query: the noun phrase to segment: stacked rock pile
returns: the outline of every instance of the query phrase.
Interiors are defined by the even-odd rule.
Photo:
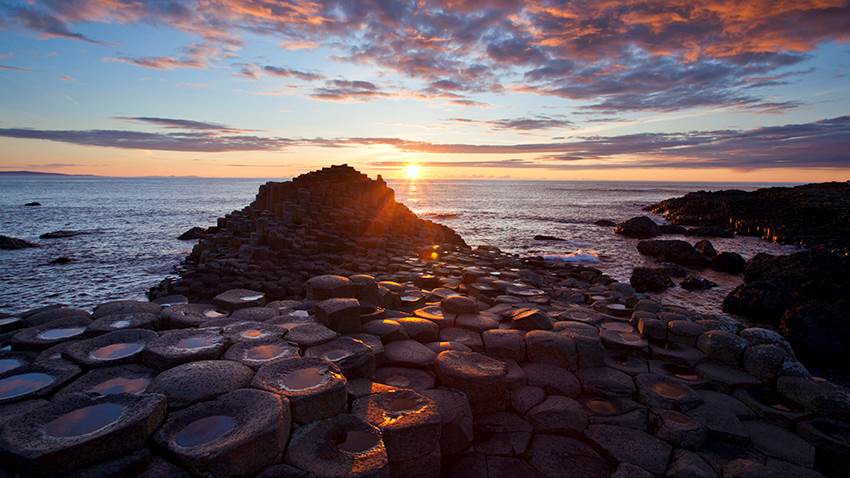
[[[194,299],[207,300],[228,289],[246,287],[264,292],[273,299],[302,297],[304,281],[316,274],[370,272],[392,270],[394,262],[407,258],[426,245],[467,247],[462,238],[450,228],[419,218],[405,206],[395,201],[394,194],[379,175],[375,181],[345,164],[326,168],[299,176],[288,182],[270,182],[261,186],[255,201],[244,209],[233,212],[218,220],[218,224],[202,233],[194,232],[190,237],[202,237],[179,271],[180,279],[165,281],[149,293],[153,297],[180,293]]]
[[[261,290],[231,289],[201,303],[174,296],[151,302],[120,301],[101,304],[91,312],[60,305],[29,311],[2,320],[0,363],[0,475],[45,476],[475,477],[642,477],[847,476],[850,470],[850,398],[845,390],[809,375],[783,337],[769,329],[747,328],[727,316],[704,316],[662,304],[588,267],[517,259],[492,248],[426,249],[378,275],[321,275],[310,278],[300,299],[271,301]]]

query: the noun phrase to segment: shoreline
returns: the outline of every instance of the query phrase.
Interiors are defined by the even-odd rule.
[[[556,476],[571,468],[579,476],[620,476],[638,473],[674,476],[765,475],[840,476],[850,470],[850,393],[808,373],[787,340],[774,331],[746,325],[727,316],[702,314],[660,302],[590,267],[507,254],[494,247],[470,247],[452,230],[418,218],[397,202],[383,183],[340,166],[305,175],[301,181],[265,185],[253,205],[228,215],[196,245],[181,282],[163,285],[152,293],[154,302],[114,300],[89,310],[52,306],[1,319],[4,369],[0,376],[0,452],[10,460],[2,465],[26,474],[79,472],[157,476],[184,472],[266,477],[307,472],[319,476],[351,476],[352,470],[377,476],[485,476],[491,466],[535,476]],[[282,273],[285,264],[289,280],[274,280],[267,272]],[[103,410],[82,421],[79,410]],[[22,384],[13,390],[5,384],[14,376]]]

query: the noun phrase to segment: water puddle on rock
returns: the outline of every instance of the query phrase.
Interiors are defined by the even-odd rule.
[[[406,387],[410,386],[411,382],[408,377],[401,375],[392,375],[383,381],[388,385],[399,387]]]
[[[67,327],[65,328],[58,328],[45,330],[36,335],[38,338],[44,340],[56,340],[73,337],[81,334],[85,331],[85,327]]]
[[[224,317],[226,314],[218,312],[219,311],[213,310],[206,310],[203,315],[207,318],[212,319],[214,319]]]
[[[406,395],[394,394],[385,404],[387,411],[391,414],[397,416],[418,410],[422,407],[422,402],[415,397]]]
[[[130,327],[131,323],[129,320],[119,320],[114,322],[113,322],[110,327],[112,328],[119,329]]]
[[[98,360],[116,360],[128,357],[139,352],[145,348],[144,344],[140,343],[116,343],[95,349],[90,354],[90,358]]]
[[[55,381],[54,377],[48,374],[39,372],[32,372],[13,376],[0,379],[0,400],[4,400],[19,397],[33,393],[50,385]]]
[[[142,377],[135,378],[127,377],[117,377],[105,381],[91,388],[90,391],[103,396],[126,393],[127,394],[137,395],[144,392],[150,382],[150,378]]]
[[[332,362],[337,362],[354,355],[354,352],[342,349],[334,349],[326,352],[322,354],[322,357]]]
[[[665,364],[664,369],[672,376],[681,380],[692,382],[701,380],[701,376],[695,371],[687,367],[682,366],[673,364]]]
[[[295,391],[302,391],[307,390],[321,386],[329,381],[328,370],[324,367],[306,367],[308,368],[299,369],[288,372],[282,377],[280,387],[286,390]]]
[[[203,417],[191,423],[181,430],[175,437],[175,443],[179,446],[186,448],[190,448],[210,443],[224,436],[232,431],[236,428],[237,422],[233,417],[221,415]]]
[[[19,367],[23,365],[23,362],[17,359],[0,359],[0,373],[4,373]]]
[[[0,327],[14,323],[19,322],[21,318],[15,317],[12,317],[8,318],[4,318],[0,319]]]
[[[260,361],[265,360],[269,360],[280,357],[289,355],[289,349],[277,344],[263,344],[265,345],[260,345],[250,348],[245,351],[245,359]]]
[[[674,384],[663,382],[658,382],[660,383],[653,384],[652,388],[661,396],[665,398],[674,400],[680,398],[685,395],[686,391],[681,387]]]
[[[240,334],[241,337],[247,339],[257,339],[265,337],[266,333],[260,330],[256,329],[250,329],[242,332]]]
[[[219,343],[218,337],[212,336],[198,335],[200,336],[188,337],[179,340],[174,346],[175,348],[186,349],[193,349],[211,347]]]
[[[244,296],[240,297],[240,300],[246,302],[255,301],[260,299],[264,296],[261,294],[259,295],[254,295]]]
[[[337,448],[341,451],[354,454],[362,453],[371,449],[378,445],[379,441],[374,434],[367,431],[357,430],[351,430],[347,431],[343,431],[339,436],[337,440]]]
[[[597,399],[592,399],[585,402],[585,405],[594,413],[601,415],[611,415],[617,413],[619,410],[615,403],[607,400]]]
[[[45,429],[46,434],[55,437],[63,438],[80,436],[93,433],[103,429],[119,420],[122,415],[125,408],[121,405],[112,403],[102,403],[81,408],[65,414],[46,424]]]

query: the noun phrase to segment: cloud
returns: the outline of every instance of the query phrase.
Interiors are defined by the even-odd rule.
[[[470,124],[484,125],[496,130],[509,130],[526,131],[541,130],[557,128],[568,128],[574,126],[572,122],[560,116],[537,115],[533,117],[526,117],[510,118],[491,120],[479,120],[464,118],[450,118],[449,121]]]
[[[181,56],[163,56],[129,57],[125,56],[109,57],[105,59],[107,61],[125,63],[150,69],[169,70],[181,68],[186,68],[201,69],[205,68],[213,61],[222,58],[226,58],[232,55],[218,46],[206,43],[196,43],[184,48]]]
[[[507,160],[437,161],[434,165],[466,167],[514,167],[551,169],[682,168],[696,169],[729,168],[744,170],[771,168],[809,168],[850,169],[850,115],[805,123],[765,127],[746,130],[693,131],[677,133],[644,133],[616,136],[577,137],[573,140],[548,143],[481,144],[436,143],[388,137],[320,138],[283,138],[231,133],[234,129],[211,123],[145,117],[142,121],[184,131],[160,133],[114,130],[45,130],[22,128],[0,129],[0,137],[54,141],[89,146],[98,146],[133,149],[202,152],[273,151],[295,147],[318,147],[333,148],[387,146],[406,153],[463,155],[496,154],[531,157]]]
[[[211,131],[231,133],[236,133],[250,131],[254,130],[239,129],[216,123],[182,119],[137,116],[133,117],[127,116],[116,116],[115,119],[123,120],[132,122],[145,123],[154,125],[169,129],[205,131]]]
[[[23,67],[19,67],[8,65],[4,65],[0,64],[0,71],[6,71],[25,72],[29,72],[33,71],[32,69]]]
[[[382,90],[372,82],[359,80],[336,80],[327,80],[324,87],[314,89],[310,96],[315,99],[334,101],[368,101],[374,99],[391,96],[390,94]]]
[[[671,111],[699,107],[728,107],[769,112],[783,111],[798,105],[797,101],[771,102],[768,89],[788,80],[786,69],[808,58],[807,54],[828,41],[850,42],[850,4],[845,0],[809,0],[796,2],[707,0],[696,2],[673,0],[636,0],[628,2],[529,0],[402,2],[351,0],[271,2],[267,0],[158,0],[34,0],[0,7],[6,18],[42,35],[82,41],[94,41],[71,28],[83,22],[142,23],[172,27],[199,37],[202,43],[228,52],[241,46],[241,35],[273,36],[285,49],[328,48],[333,58],[394,72],[429,84],[419,93],[470,106],[481,102],[475,94],[500,91],[509,80],[511,90],[572,99],[593,111]],[[204,68],[227,54],[121,57],[115,60],[155,69]],[[327,92],[316,91],[316,97],[329,99],[382,96],[363,91],[333,91],[340,88],[330,85]],[[307,81],[319,80],[300,75],[282,66],[283,74]]]
[[[324,75],[316,73],[269,65],[262,66],[263,71],[274,76],[283,77],[293,77],[305,81],[314,81],[324,79]]]

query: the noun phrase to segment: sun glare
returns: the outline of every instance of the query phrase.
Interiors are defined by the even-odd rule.
[[[417,164],[407,164],[405,167],[405,173],[406,177],[410,180],[415,180],[421,178],[421,166]]]

